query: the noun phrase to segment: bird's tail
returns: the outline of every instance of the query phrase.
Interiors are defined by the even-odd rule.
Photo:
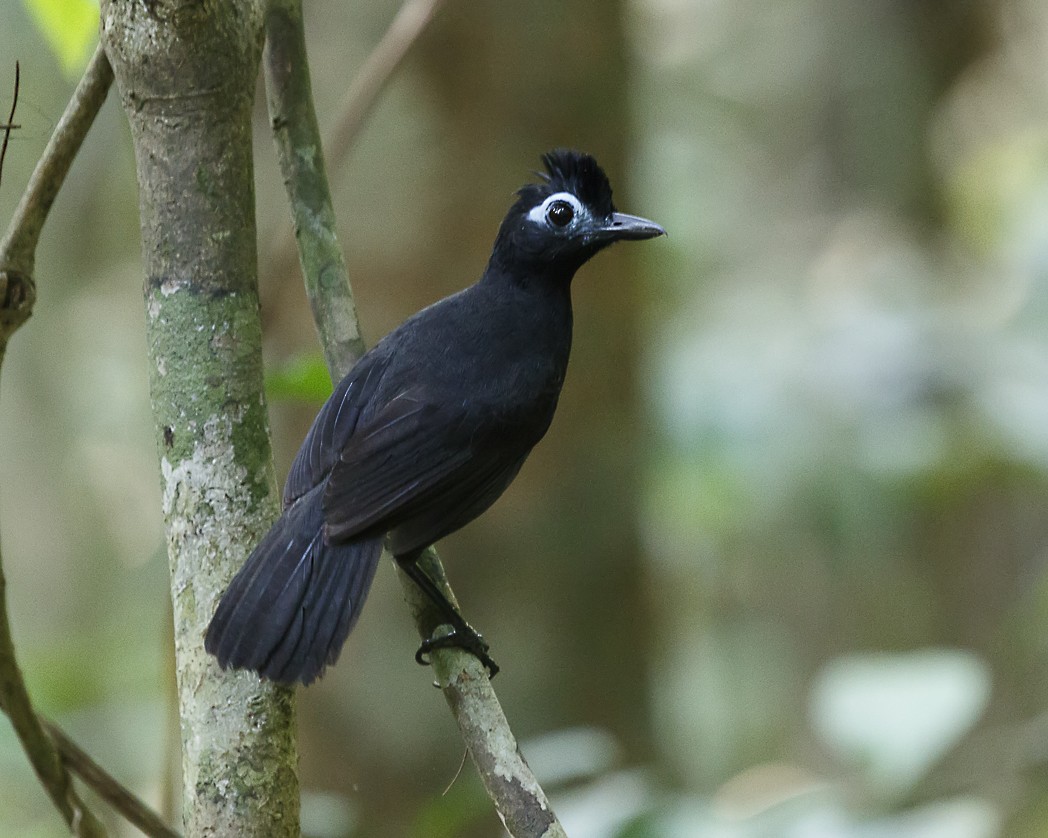
[[[382,537],[366,538],[336,545],[325,542],[321,501],[323,486],[309,492],[288,508],[248,558],[223,595],[205,636],[205,649],[216,656],[222,668],[250,669],[275,682],[308,684],[321,675],[327,665],[335,662],[344,642],[357,619],[373,578],[382,546]]]

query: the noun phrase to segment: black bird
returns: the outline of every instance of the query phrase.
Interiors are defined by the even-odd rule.
[[[386,336],[353,367],[321,409],[291,467],[283,495],[284,511],[225,591],[206,634],[206,647],[224,667],[251,669],[274,682],[310,684],[336,659],[366,599],[386,535],[395,560],[441,611],[454,630],[448,635],[423,641],[416,658],[439,646],[458,645],[476,654],[494,675],[497,670],[482,640],[415,562],[425,548],[479,516],[502,494],[551,423],[565,374],[572,336],[571,280],[578,269],[600,250],[619,240],[651,238],[665,233],[655,222],[616,212],[608,179],[591,155],[557,149],[545,155],[542,183],[525,185],[500,227],[486,271],[475,284],[422,310]]]

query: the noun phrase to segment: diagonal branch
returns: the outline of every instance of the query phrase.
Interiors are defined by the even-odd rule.
[[[31,279],[36,244],[48,210],[93,115],[87,119],[78,138],[67,144],[58,139],[71,113],[75,115],[80,111],[71,103],[32,178],[0,247],[0,364],[3,359],[10,336],[29,318],[35,296],[35,288]],[[0,708],[8,717],[39,779],[72,832],[77,835],[100,836],[106,834],[103,825],[79,798],[54,741],[44,729],[31,703],[15,654],[6,605],[6,580],[0,560]]]
[[[10,336],[30,317],[35,299],[35,284],[32,276],[35,262],[36,247],[48,213],[78,151],[106,96],[114,76],[105,55],[100,46],[94,54],[66,109],[33,172],[0,244],[0,363]]]
[[[330,372],[336,380],[344,376],[363,350],[345,263],[336,235],[334,218],[312,100],[303,33],[300,0],[280,0],[272,4],[267,23],[267,44],[264,62],[271,121],[292,212],[306,287]],[[519,750],[483,665],[474,656],[456,649],[445,649],[432,652],[434,671],[497,812],[514,838],[553,838],[566,835]],[[439,618],[412,582],[400,575],[421,636],[428,637]],[[431,549],[420,561],[427,574],[455,601],[436,553]],[[408,0],[404,8],[436,4]]]
[[[325,146],[325,151],[334,170],[340,167],[366,120],[370,115],[381,92],[409,50],[436,14],[444,0],[406,0],[396,15],[382,38],[366,59],[354,78],[340,106],[340,116]]]
[[[329,190],[319,129],[314,109],[310,77],[304,63],[306,55],[300,3],[295,0],[277,0],[269,5],[266,27],[267,34],[263,59],[270,119],[292,212],[300,262],[308,296],[333,376],[338,381],[365,351],[348,282],[345,260],[335,233],[335,217]],[[289,247],[284,252],[290,261],[294,249]]]

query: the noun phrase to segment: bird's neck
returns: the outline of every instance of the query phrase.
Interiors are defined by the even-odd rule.
[[[498,329],[518,329],[529,336],[525,344],[549,342],[545,350],[550,357],[557,356],[557,362],[565,366],[570,348],[573,316],[570,289],[573,271],[549,262],[538,264],[511,259],[501,261],[494,253],[485,273],[475,287],[479,293],[479,299],[485,299],[485,311],[491,325]]]
[[[497,247],[492,254],[484,274],[482,281],[510,285],[557,297],[561,297],[570,301],[570,287],[572,279],[584,260],[580,260],[578,264],[562,259],[549,261],[532,258],[522,258],[520,254],[505,252]]]

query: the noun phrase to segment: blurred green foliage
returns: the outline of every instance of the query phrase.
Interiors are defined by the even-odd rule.
[[[96,43],[99,21],[99,6],[91,0],[23,0],[25,6],[66,75],[75,80],[83,69]]]
[[[317,351],[295,357],[267,369],[265,383],[267,397],[271,399],[285,399],[298,400],[320,405],[331,395],[333,389],[331,379],[321,351]]]
[[[556,423],[503,501],[441,548],[458,595],[505,665],[496,685],[527,753],[573,838],[1013,838],[1048,835],[1048,338],[1048,86],[1048,8],[1041,1],[632,0],[628,3],[542,1],[535,4],[447,4],[393,83],[345,168],[332,173],[342,233],[365,332],[371,342],[415,310],[478,276],[502,212],[544,148],[566,144],[590,149],[609,169],[620,208],[658,219],[671,235],[649,246],[604,254],[576,280],[576,348]],[[133,156],[119,108],[110,100],[57,203],[38,261],[39,305],[7,354],[0,407],[0,524],[16,639],[33,694],[104,762],[158,805],[173,794],[165,567],[143,341]],[[309,835],[492,836],[500,830],[468,766],[455,781],[462,749],[442,701],[410,658],[415,642],[394,579],[384,569],[339,665],[301,697],[303,817]],[[272,275],[288,220],[261,102],[257,120],[257,195],[269,393],[278,471],[284,471],[329,388],[298,277]],[[0,210],[7,218],[70,88],[20,1],[1,0],[0,55],[21,59],[28,130],[11,140]],[[307,24],[321,125],[331,126],[348,81],[398,5],[392,0],[349,10],[339,2],[310,3]],[[62,834],[9,731],[0,727],[0,834]]]

